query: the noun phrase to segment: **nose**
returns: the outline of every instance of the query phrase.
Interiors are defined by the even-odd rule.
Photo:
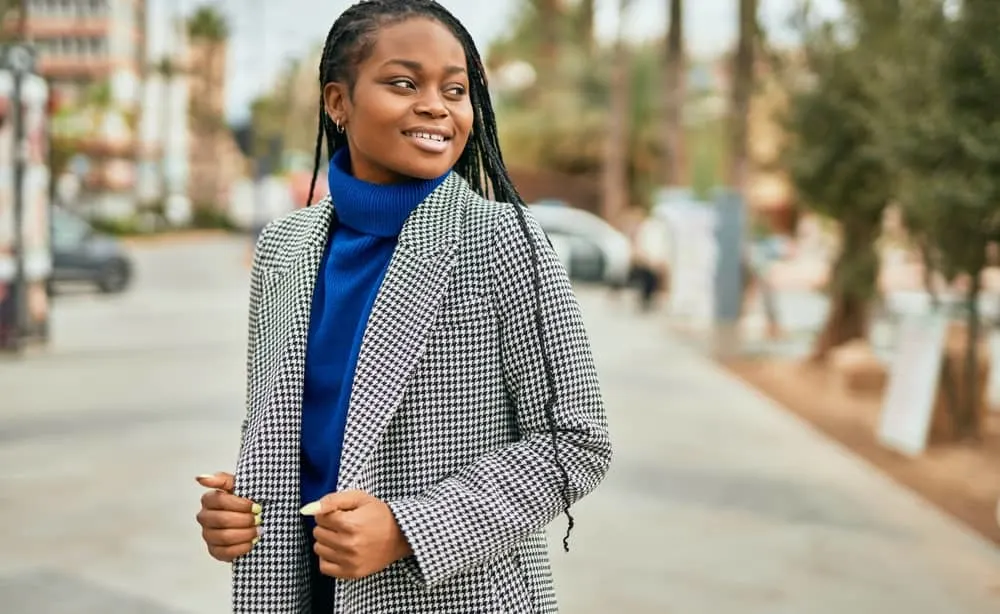
[[[449,113],[446,105],[440,93],[428,87],[414,106],[414,110],[417,114],[434,119],[441,119],[448,116]]]

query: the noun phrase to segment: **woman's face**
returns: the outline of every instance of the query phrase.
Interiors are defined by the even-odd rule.
[[[473,123],[473,112],[464,50],[453,34],[439,22],[425,18],[412,18],[379,30],[371,54],[355,68],[356,79],[352,93],[346,84],[330,83],[324,89],[325,109],[331,118],[339,121],[347,134],[354,177],[373,183],[395,183],[409,178],[432,179],[442,175],[452,168],[465,148]]]

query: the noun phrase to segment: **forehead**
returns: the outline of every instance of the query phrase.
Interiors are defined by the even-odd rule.
[[[364,63],[370,66],[377,67],[391,60],[405,60],[417,62],[427,68],[444,65],[466,67],[465,51],[459,41],[449,29],[438,21],[421,17],[414,17],[401,22],[380,27],[377,31],[371,54]]]

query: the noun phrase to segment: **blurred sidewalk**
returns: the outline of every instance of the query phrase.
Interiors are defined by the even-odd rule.
[[[568,556],[561,551],[564,518],[552,525],[552,557],[563,614],[887,614],[994,614],[1000,611],[1000,555],[997,550],[731,377],[668,333],[664,315],[636,316],[632,295],[615,302],[599,289],[579,290],[605,389],[617,456],[605,484],[573,510],[577,522]],[[52,349],[22,361],[0,361],[0,612],[16,614],[216,614],[229,611],[229,569],[207,557],[194,519],[200,493],[193,475],[233,467],[242,410],[246,296],[245,242],[231,240],[138,248],[138,285],[125,297],[61,296],[56,305]]]
[[[616,456],[610,476],[595,496],[579,505],[576,555],[564,556],[553,547],[565,612],[587,614],[614,611],[633,613],[792,614],[882,614],[895,611],[913,614],[986,614],[1000,611],[1000,551],[725,372],[700,354],[670,337],[664,317],[635,318],[632,299],[615,304],[599,293],[582,293],[607,395]]]

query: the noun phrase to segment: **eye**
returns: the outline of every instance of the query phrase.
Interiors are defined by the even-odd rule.
[[[445,92],[453,96],[460,97],[465,95],[467,90],[464,86],[458,85],[449,86]]]
[[[413,90],[417,89],[415,85],[411,80],[407,79],[399,78],[401,79],[395,79],[389,82],[389,84],[395,87],[403,88]]]

